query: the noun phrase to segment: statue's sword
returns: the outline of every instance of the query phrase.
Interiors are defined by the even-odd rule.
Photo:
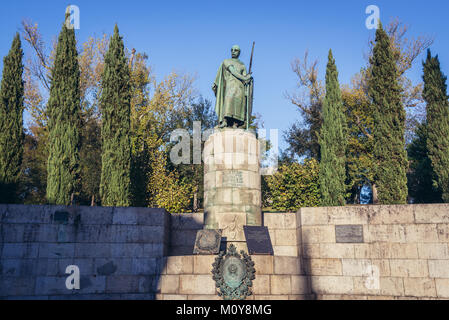
[[[247,95],[246,112],[246,128],[248,131],[249,127],[249,98],[250,100],[249,94],[250,94],[249,90],[249,86],[248,84],[246,89],[247,91],[246,97]],[[252,47],[251,55],[250,59],[249,70],[248,74],[251,74],[253,58],[254,49],[255,45],[255,42],[253,42]]]

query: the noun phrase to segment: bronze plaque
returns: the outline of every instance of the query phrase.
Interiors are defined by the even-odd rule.
[[[248,249],[249,255],[273,255],[273,249],[269,233],[267,227],[259,226],[244,226],[244,232]]]
[[[203,255],[214,255],[219,253],[221,238],[222,230],[206,229],[197,231],[197,233],[193,253]]]
[[[361,225],[337,225],[339,226],[335,226],[336,242],[339,243],[362,243],[364,242],[363,237],[363,226]]]

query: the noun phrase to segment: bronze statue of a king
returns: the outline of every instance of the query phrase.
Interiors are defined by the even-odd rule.
[[[246,67],[242,61],[238,59],[241,51],[239,46],[235,45],[231,48],[231,54],[232,58],[223,61],[219,69],[214,83],[212,89],[214,91],[216,98],[215,111],[217,114],[220,128],[230,127],[235,128],[248,128],[248,124],[251,116],[253,95],[253,79],[250,73],[247,73]]]

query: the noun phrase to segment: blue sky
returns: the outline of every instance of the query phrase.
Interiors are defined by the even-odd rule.
[[[253,70],[255,80],[254,111],[260,113],[267,129],[286,130],[299,116],[297,109],[284,98],[284,92],[295,88],[296,80],[290,68],[291,61],[296,57],[302,57],[305,50],[309,49],[310,57],[319,59],[320,77],[324,78],[325,67],[329,48],[333,50],[342,84],[349,83],[352,76],[365,65],[364,54],[367,50],[368,39],[375,31],[365,28],[365,8],[369,5],[377,5],[380,9],[381,20],[385,25],[394,16],[410,26],[410,36],[426,35],[435,36],[435,41],[431,51],[439,54],[443,72],[449,75],[449,23],[447,19],[449,4],[448,0],[408,1],[399,0],[391,1],[319,1],[227,1],[100,1],[15,1],[2,2],[0,14],[0,58],[8,53],[14,33],[19,30],[22,19],[27,18],[38,23],[46,42],[50,44],[60,31],[66,6],[72,4],[80,7],[81,29],[77,31],[77,40],[82,43],[91,35],[111,34],[115,23],[119,24],[126,46],[148,54],[150,63],[159,80],[171,71],[186,72],[197,75],[196,87],[203,96],[214,101],[213,93],[210,88],[221,60],[230,57],[230,49],[233,44],[239,44],[242,50],[241,60],[248,65],[252,41],[256,42]],[[415,83],[421,80],[421,56],[409,75]],[[285,143],[281,142],[281,148],[285,147]],[[30,52],[26,46],[24,52]]]

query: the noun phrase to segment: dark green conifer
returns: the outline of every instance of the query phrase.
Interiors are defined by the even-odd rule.
[[[24,85],[22,77],[23,73],[23,62],[22,64],[23,53],[19,34],[17,33],[14,38],[11,48],[8,54],[4,59],[0,95],[0,203],[14,203],[17,199],[17,187],[23,155],[24,133],[23,134]]]
[[[130,190],[131,159],[130,136],[130,104],[131,100],[130,85],[130,73],[122,38],[116,25],[110,42],[108,51],[105,58],[105,64],[102,82],[102,93],[100,102],[102,117],[102,168],[101,175],[100,194],[103,206],[129,206],[131,201]]]
[[[424,69],[424,73],[423,77],[424,83],[423,97],[426,102],[427,118],[427,149],[429,158],[430,158],[433,170],[436,176],[436,186],[441,192],[443,201],[449,204],[449,107],[446,82],[447,78],[441,71],[438,56],[432,57],[429,49],[428,51],[427,58],[423,65]]]
[[[371,66],[371,74],[369,84],[369,94],[371,99],[373,111],[374,125],[373,133],[374,135],[375,187],[377,188],[378,202],[381,204],[405,204],[407,200],[407,175],[408,163],[406,154],[404,133],[405,129],[405,111],[401,99],[401,88],[398,81],[398,71],[390,43],[390,39],[379,22],[379,27],[376,32],[376,43],[373,50],[373,55],[370,60]]]
[[[80,130],[80,91],[79,87],[80,73],[74,28],[68,28],[64,23],[58,39],[54,64],[51,74],[51,81],[50,96],[47,109],[48,115],[49,144],[48,148],[49,152],[47,167],[47,201],[52,204],[69,205],[74,196],[79,192],[80,179],[79,166]]]
[[[338,78],[338,72],[330,49],[329,54],[326,75],[326,94],[323,105],[322,112],[323,123],[321,129],[319,141],[320,145],[321,158],[319,180],[323,206],[341,206],[345,205],[345,199],[346,187],[345,183],[346,175],[345,162],[346,158],[345,156],[347,140],[346,135],[347,130],[346,119],[343,110],[343,103]]]

